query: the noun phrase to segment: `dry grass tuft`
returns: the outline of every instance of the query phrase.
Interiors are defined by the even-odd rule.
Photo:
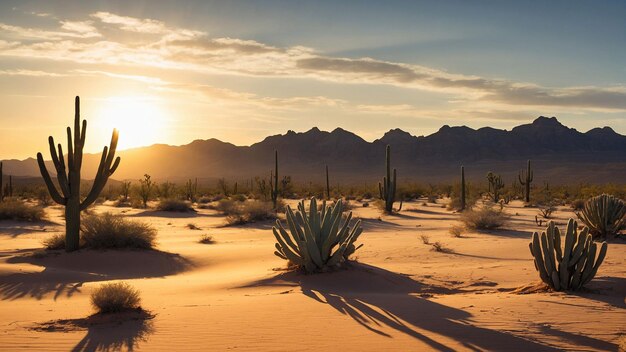
[[[205,234],[200,238],[199,243],[204,244],[211,244],[215,243],[215,241],[213,237],[209,235]]]
[[[473,229],[487,230],[496,229],[502,227],[505,223],[505,217],[502,211],[493,209],[494,208],[486,206],[478,210],[468,210],[464,212],[461,217],[461,220],[468,228]]]
[[[139,291],[135,289],[127,283],[119,282],[117,283],[107,283],[102,285],[91,294],[91,305],[100,313],[116,313],[139,308],[140,300],[140,296]]]
[[[101,215],[90,215],[83,218],[81,223],[82,235],[82,239],[86,247],[95,249],[118,248],[152,249],[155,245],[157,232],[155,228],[148,224],[140,221],[126,219],[121,216],[109,213],[105,213]]]
[[[25,203],[21,201],[14,199],[7,199],[0,203],[0,220],[32,221],[41,221],[45,216],[44,210],[40,207],[32,206]]]

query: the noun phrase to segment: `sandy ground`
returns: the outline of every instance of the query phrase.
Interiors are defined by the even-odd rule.
[[[540,229],[534,224],[535,209],[521,207],[522,203],[514,202],[505,210],[511,216],[504,230],[488,232],[466,231],[461,239],[449,235],[449,227],[459,224],[458,215],[434,204],[408,203],[399,215],[382,216],[377,208],[355,208],[355,216],[364,219],[363,248],[357,251],[358,263],[348,270],[310,276],[284,271],[285,262],[273,255],[274,239],[270,230],[271,222],[223,228],[224,218],[211,210],[201,210],[196,214],[178,214],[97,206],[95,212],[111,211],[152,223],[158,230],[159,251],[88,251],[35,258],[29,255],[42,247],[41,239],[63,230],[60,207],[48,207],[49,222],[37,223],[0,222],[0,350],[160,350],[315,351],[326,350],[353,351],[411,351],[430,350],[453,351],[550,351],[565,350],[588,351],[615,351],[626,346],[626,241],[611,241],[605,261],[587,291],[575,294],[553,293],[514,294],[511,290],[538,280],[527,245],[531,232]],[[58,319],[83,319],[93,313],[89,303],[89,293],[105,281],[123,280],[141,290],[142,306],[156,315],[153,319],[88,325],[80,328],[51,331],[32,330],[39,324]],[[431,242],[441,242],[451,253],[434,252],[419,236],[427,235]],[[573,213],[564,207],[555,212],[556,221],[564,224]],[[212,235],[217,243],[208,245],[197,243],[202,234]],[[189,222],[198,226],[200,230],[187,229]]]

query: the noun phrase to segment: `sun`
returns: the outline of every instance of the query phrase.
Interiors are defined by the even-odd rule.
[[[159,102],[155,99],[147,97],[110,97],[104,100],[100,108],[96,113],[96,124],[98,129],[110,134],[114,127],[120,132],[118,147],[120,149],[125,149],[149,145],[157,143],[163,140],[165,132],[165,114],[163,109],[159,107]]]

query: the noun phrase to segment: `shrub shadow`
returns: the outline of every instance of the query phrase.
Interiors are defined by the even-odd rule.
[[[189,269],[193,265],[190,261],[180,255],[154,250],[110,250],[106,251],[86,250],[82,250],[68,253],[60,251],[51,251],[44,255],[36,255],[32,252],[17,251],[5,261],[12,264],[31,264],[45,269],[38,272],[13,273],[5,275],[0,275],[0,297],[4,300],[13,300],[28,296],[39,300],[52,293],[55,300],[62,295],[70,297],[76,292],[80,292],[80,287],[87,282],[156,277],[162,277],[176,274]]]
[[[148,312],[139,309],[126,312],[111,314],[95,314],[86,318],[57,320],[38,324],[30,329],[35,331],[48,332],[87,331],[87,334],[73,347],[71,351],[99,351],[120,350],[131,351],[135,349],[139,342],[147,340],[148,336],[154,333],[153,320],[154,316]]]
[[[378,335],[392,338],[383,327],[392,329],[421,341],[432,349],[442,351],[455,351],[454,346],[446,346],[445,341],[437,341],[435,337],[427,336],[419,331],[428,331],[430,336],[439,335],[455,340],[470,350],[509,350],[513,349],[523,351],[558,351],[555,348],[515,336],[511,334],[472,325],[471,315],[465,311],[447,306],[422,298],[434,294],[456,293],[453,289],[425,284],[412,280],[409,276],[362,264],[354,264],[351,269],[317,275],[304,275],[294,272],[286,272],[271,278],[251,283],[244,287],[267,286],[300,286],[303,294],[319,302],[330,306],[342,314],[349,316],[364,328]]]

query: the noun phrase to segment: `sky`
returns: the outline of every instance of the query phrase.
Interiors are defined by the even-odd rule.
[[[540,116],[555,116],[564,124],[583,132],[595,127],[609,126],[626,135],[626,1],[165,1],[1,1],[0,6],[0,159],[35,157],[37,151],[46,151],[49,134],[64,144],[65,128],[73,122],[73,97],[80,94],[82,116],[88,120],[86,152],[98,152],[109,140],[113,127],[120,129],[120,149],[163,143],[181,146],[197,139],[215,138],[239,145],[249,145],[288,130],[305,131],[315,126],[328,131],[341,127],[371,141],[396,127],[418,136],[434,133],[443,125],[461,125],[509,129]]]

